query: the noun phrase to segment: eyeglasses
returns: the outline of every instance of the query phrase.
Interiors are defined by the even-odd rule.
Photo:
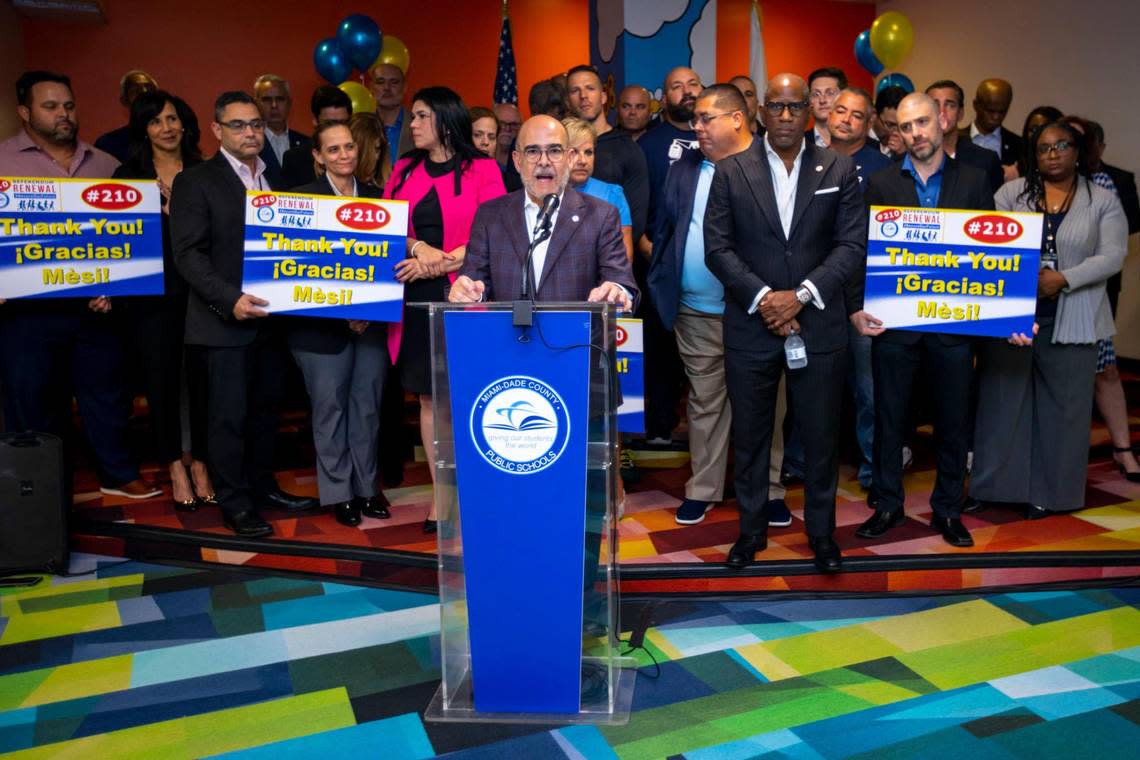
[[[544,154],[552,163],[560,162],[565,156],[567,151],[562,145],[551,145],[544,148],[536,146],[528,146],[522,150],[522,152],[527,162],[533,164],[538,163]]]
[[[1062,140],[1053,144],[1041,143],[1037,145],[1036,150],[1038,155],[1045,156],[1051,151],[1055,151],[1058,153],[1063,153],[1070,149],[1073,145],[1069,140]]]
[[[717,118],[741,112],[738,110],[716,114],[698,114],[688,122],[690,128],[696,130],[698,126],[702,126],[707,127],[711,122]]]
[[[768,114],[774,117],[778,117],[782,115],[785,109],[794,117],[801,115],[808,106],[808,103],[803,101],[791,102],[765,101],[764,106]]]
[[[260,119],[248,120],[250,121],[236,120],[227,121],[220,124],[227,129],[235,133],[243,133],[247,128],[255,132],[262,132],[265,128],[265,122]]]

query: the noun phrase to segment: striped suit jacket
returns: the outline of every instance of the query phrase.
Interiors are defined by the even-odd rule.
[[[538,288],[531,290],[537,302],[565,302],[586,301],[589,291],[606,281],[616,282],[627,290],[637,306],[639,295],[625,251],[617,209],[611,204],[566,187],[549,244]],[[483,203],[475,214],[461,274],[484,283],[486,301],[508,301],[519,297],[529,240],[524,217],[525,190],[519,190]]]
[[[1070,208],[1057,231],[1058,268],[1070,284],[1060,292],[1054,325],[1053,342],[1063,344],[1088,344],[1111,336],[1116,332],[1106,289],[1106,281],[1121,270],[1127,251],[1127,222],[1121,203],[1114,193],[1089,182],[1083,177],[1078,177],[1078,184]],[[1025,178],[1018,178],[1001,186],[995,197],[996,208],[1001,211],[1036,212],[1021,196],[1025,185]]]

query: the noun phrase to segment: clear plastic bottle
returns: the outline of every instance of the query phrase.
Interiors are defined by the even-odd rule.
[[[808,363],[805,342],[793,329],[785,341],[785,351],[787,366],[790,369],[797,369],[805,367]]]

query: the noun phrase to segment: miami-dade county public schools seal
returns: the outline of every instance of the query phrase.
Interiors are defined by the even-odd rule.
[[[470,429],[473,442],[487,462],[498,469],[511,474],[532,474],[548,468],[562,455],[568,440],[570,428],[569,416],[560,395],[545,383],[533,377],[516,375],[502,378],[490,384],[477,396],[470,415]]]

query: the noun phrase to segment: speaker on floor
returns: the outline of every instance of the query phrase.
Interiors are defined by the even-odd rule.
[[[49,434],[33,432],[0,434],[0,574],[29,571],[66,572],[69,564],[66,492],[64,485],[63,445],[61,439]]]

